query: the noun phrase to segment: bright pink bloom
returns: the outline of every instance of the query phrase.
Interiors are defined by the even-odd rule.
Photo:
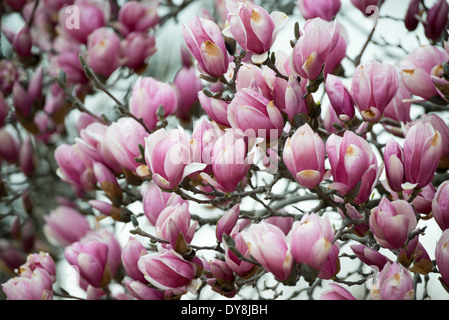
[[[139,158],[142,156],[139,148],[139,144],[144,146],[145,142],[144,138],[148,137],[148,133],[140,123],[132,118],[128,117],[122,117],[108,126],[106,131],[104,143],[109,152],[115,159],[119,163],[121,167],[135,173],[136,170],[141,164],[135,161],[135,158]]]
[[[236,204],[229,210],[224,213],[217,223],[216,228],[216,236],[217,240],[221,242],[222,240],[223,234],[228,235],[230,235],[237,222],[239,218],[240,209],[239,204]]]
[[[330,22],[323,20],[320,18],[315,18],[307,21],[304,26],[302,34],[296,44],[290,57],[291,70],[297,75],[310,80],[315,80],[320,75],[327,60],[331,53],[336,47],[339,40],[339,28],[336,22]]]
[[[94,72],[104,77],[109,77],[114,71],[118,69],[121,64],[120,57],[121,45],[119,36],[112,30],[104,27],[95,30],[88,36],[87,47],[87,55],[86,60],[87,62]]]
[[[443,231],[449,228],[449,181],[445,181],[439,186],[437,190],[434,198],[432,202],[432,211],[434,219]]]
[[[201,81],[196,72],[196,70],[193,65],[191,66],[183,66],[176,74],[173,83],[177,96],[177,101],[178,101],[176,113],[177,117],[182,120],[189,121],[192,116],[192,109],[198,101],[198,94],[202,89],[202,85]]]
[[[92,160],[82,152],[82,151],[76,144],[74,145],[62,144],[56,148],[54,155],[59,166],[57,170],[57,173],[61,179],[67,183],[71,184],[80,189],[80,190],[89,191],[93,189],[96,183],[92,165],[93,165]]]
[[[159,120],[157,114],[158,108],[162,105],[165,117],[169,116],[175,112],[178,103],[176,91],[170,84],[157,80],[151,77],[140,77],[134,85],[129,103],[130,112],[137,118],[141,118],[149,130],[155,130]]]
[[[392,190],[398,192],[403,190],[402,184],[406,182],[405,180],[404,161],[404,154],[401,146],[394,138],[390,138],[387,142],[384,151],[384,160],[386,175],[387,180],[389,185]]]
[[[210,20],[199,18],[196,15],[189,24],[183,26],[183,36],[186,44],[190,52],[198,63],[198,68],[200,72],[213,77],[221,77],[228,69],[229,61],[226,47],[223,36],[220,29],[216,23]]]
[[[341,196],[347,195],[356,185],[360,183],[360,188],[354,203],[359,204],[368,200],[371,193],[378,181],[382,168],[378,166],[376,157],[368,142],[364,139],[351,131],[345,131],[343,137],[332,134],[328,139],[326,143],[326,148],[330,163],[333,181],[329,187],[338,191]]]
[[[290,240],[291,252],[294,259],[298,264],[305,264],[319,272],[326,262],[329,253],[332,247],[332,243],[334,235],[334,231],[327,216],[321,217],[313,213],[309,214],[305,214],[301,219],[301,220],[294,223]]]
[[[274,81],[274,103],[281,111],[287,115],[289,122],[293,120],[294,116],[300,113],[308,114],[307,101],[304,97],[306,91],[305,87],[306,85],[306,81],[301,81],[301,84],[298,80],[293,74],[289,75],[289,81],[276,77]]]
[[[76,0],[74,3],[75,8],[79,11],[77,16],[76,11],[63,9],[59,10],[59,25],[64,35],[76,40],[81,43],[86,44],[89,35],[95,30],[105,26],[109,15],[109,8],[96,1],[90,0]],[[76,15],[76,19],[75,19],[74,15]],[[79,21],[75,20],[79,19]],[[78,26],[77,22],[79,22]]]
[[[354,72],[352,82],[351,93],[355,104],[365,121],[377,122],[381,118],[384,111],[388,104],[393,100],[397,93],[399,88],[399,76],[397,71],[393,65],[373,61],[368,63],[359,65]]]
[[[163,128],[152,133],[149,137],[145,138],[145,160],[152,173],[152,179],[158,186],[164,189],[172,189],[179,185],[185,177],[197,171],[203,170],[207,165],[193,162],[192,156],[191,143],[185,132],[182,128],[174,129],[168,132]]]
[[[449,158],[449,127],[447,123],[438,115],[434,113],[430,113],[432,114],[422,114],[421,116],[422,122],[426,123],[430,123],[434,128],[434,129],[438,131],[441,136],[442,142],[442,159],[440,160],[444,160],[445,158]]]
[[[417,223],[414,209],[406,200],[400,200],[390,201],[385,197],[382,198],[378,206],[372,209],[369,222],[370,228],[373,233],[376,240],[381,246],[390,249],[399,249],[406,243],[409,233],[416,227]]]
[[[257,92],[251,89],[243,88],[235,94],[234,98],[228,106],[228,120],[233,129],[241,129],[246,135],[254,137],[262,137],[268,140],[273,137],[276,139],[281,135],[284,127],[284,121],[281,112],[273,103]]]
[[[206,96],[206,94],[202,91],[198,91],[198,97],[201,105],[210,118],[218,124],[227,127],[231,127],[227,117],[227,111],[229,104],[229,102],[223,100],[210,97]]]
[[[284,13],[276,11],[270,14],[263,8],[246,1],[235,3],[228,0],[227,5],[228,12],[227,17],[229,24],[229,31],[224,30],[225,34],[230,34],[245,51],[258,55],[266,53],[270,49],[276,38],[278,32],[284,25],[288,18]]]
[[[445,230],[440,237],[436,245],[435,251],[435,255],[436,265],[440,274],[442,283],[449,287],[449,231]]]
[[[168,240],[172,249],[176,250],[177,241],[181,234],[182,234],[184,240],[187,244],[192,241],[198,222],[195,220],[192,224],[188,204],[186,203],[178,203],[178,204],[166,207],[159,215],[155,225],[156,231],[156,236],[161,239]]]
[[[320,300],[356,300],[356,299],[348,290],[344,288],[340,285],[336,283],[328,283],[331,288],[330,290],[324,292],[321,296]]]
[[[28,276],[18,276],[10,279],[2,284],[2,288],[6,295],[8,300],[53,300],[53,294],[52,281],[49,274],[46,270],[41,268],[37,268]]]
[[[418,96],[424,99],[428,99],[438,94],[437,90],[431,79],[432,74],[434,76],[440,77],[442,72],[442,63],[449,61],[449,54],[432,45],[425,45],[417,48],[408,55],[400,60],[397,65],[400,70],[401,78],[405,87],[409,90],[411,94]]]
[[[411,300],[414,296],[414,285],[412,276],[408,270],[398,262],[391,263],[387,262],[380,274],[376,284],[371,293],[371,300]]]
[[[288,169],[301,185],[307,188],[316,188],[322,180],[325,173],[325,146],[323,141],[319,135],[313,131],[309,125],[305,124],[296,130],[293,136],[289,137],[286,142],[283,151],[283,160]]]
[[[138,267],[138,261],[140,257],[148,253],[146,249],[140,241],[133,237],[130,237],[127,242],[122,249],[122,253],[121,257],[123,266],[127,275],[131,277],[133,280],[137,280],[146,283],[146,280],[142,273]]]
[[[78,241],[65,248],[64,252],[68,263],[76,268],[79,272],[81,277],[91,285],[94,287],[99,288],[108,284],[111,279],[110,271],[107,265],[108,251],[108,245],[101,241]]]
[[[212,168],[214,180],[211,176],[204,172],[200,174],[203,179],[215,188],[223,192],[233,192],[241,181],[245,178],[251,164],[247,156],[247,146],[243,137],[237,137],[232,131],[228,131],[215,142],[212,154]]]
[[[366,16],[370,16],[373,12],[375,10],[374,7],[380,7],[380,5],[384,2],[381,0],[351,0],[352,4],[358,9]]]
[[[273,89],[276,76],[273,70],[263,65],[259,67],[259,66],[249,63],[244,62],[239,69],[236,79],[236,90],[238,91],[244,88],[250,88],[258,92],[262,95],[269,100],[273,100]]]
[[[338,77],[330,74],[326,76],[325,86],[327,95],[334,110],[337,114],[340,120],[344,121],[348,121],[352,119],[355,115],[355,110],[352,98],[350,92],[343,83]]]
[[[306,20],[311,19],[318,17],[324,20],[330,21],[334,19],[341,7],[341,0],[322,0],[318,1],[310,0],[298,0],[297,5],[302,15]]]
[[[143,274],[146,280],[157,288],[164,290],[173,290],[176,292],[184,292],[188,289],[196,289],[195,286],[197,285],[195,277],[197,268],[195,264],[185,260],[178,254],[172,250],[170,250],[162,253],[148,254],[141,257],[138,262],[138,267]]]
[[[55,244],[62,246],[66,246],[81,239],[91,229],[87,218],[81,214],[78,210],[68,206],[60,206],[50,212],[50,214],[44,216],[45,222],[43,230],[48,240]]]
[[[332,245],[331,249],[328,254],[326,261],[321,269],[319,275],[318,273],[318,278],[322,279],[326,279],[328,280],[333,278],[340,270],[340,263],[339,258],[340,246],[337,241]]]
[[[121,45],[121,49],[122,63],[127,67],[139,73],[146,65],[146,60],[151,56],[157,52],[156,44],[156,40],[154,36],[148,33],[136,31],[127,34],[126,38],[122,40]]]
[[[404,164],[406,181],[412,184],[416,184],[416,188],[421,188],[428,184],[432,179],[438,166],[442,153],[442,141],[441,134],[433,128],[433,126],[429,123],[418,122],[409,129],[406,135],[403,146],[404,154]]]
[[[293,265],[293,261],[289,246],[286,239],[286,236],[282,230],[276,226],[262,221],[257,224],[252,224],[249,228],[242,230],[242,236],[248,247],[249,254],[264,267],[264,269],[270,272],[280,281],[286,281],[292,272]]]
[[[125,36],[134,31],[145,32],[149,29],[156,26],[159,22],[160,18],[157,11],[160,2],[152,0],[147,2],[130,1],[126,2],[120,9],[118,13],[118,28],[123,35]]]
[[[363,245],[351,245],[350,247],[354,253],[362,262],[371,267],[375,266],[379,271],[381,271],[387,262],[391,262],[392,261],[378,251],[370,248]]]
[[[35,270],[40,269],[44,270],[47,272],[52,283],[56,283],[56,266],[54,261],[52,257],[46,252],[41,251],[38,253],[34,253],[28,254],[26,262],[19,268],[19,275],[25,277],[30,278]]]
[[[442,33],[447,27],[448,18],[449,10],[449,3],[445,0],[440,0],[434,4],[427,12],[425,23],[423,23],[426,37],[429,39],[436,41],[440,39]]]
[[[139,300],[164,300],[164,294],[161,290],[148,286],[148,283],[130,279],[125,277],[124,282],[125,286],[133,297]]]
[[[187,200],[183,200],[180,196],[175,193],[166,192],[162,191],[158,185],[152,181],[143,184],[141,190],[142,200],[144,213],[147,218],[152,225],[155,226],[158,217],[164,208],[170,206],[174,206],[178,204],[187,203]]]

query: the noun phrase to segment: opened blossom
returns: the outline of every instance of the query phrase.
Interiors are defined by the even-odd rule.
[[[403,266],[399,262],[390,263],[392,262],[387,262],[380,274],[374,287],[371,292],[371,300],[412,300],[415,294],[413,284],[413,279],[411,273]]]
[[[434,198],[432,201],[432,210],[433,216],[438,225],[443,231],[449,228],[449,181],[444,181],[438,188]]]
[[[297,5],[301,13],[306,20],[311,19],[318,17],[324,20],[330,21],[335,18],[341,7],[341,0],[322,0],[318,1],[304,0],[298,0]]]

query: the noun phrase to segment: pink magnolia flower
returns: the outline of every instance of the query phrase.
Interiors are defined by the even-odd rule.
[[[377,268],[377,270],[381,271],[387,262],[392,262],[391,260],[382,254],[378,251],[370,248],[363,245],[352,245],[350,246],[352,250],[357,257],[359,259],[368,266]]]
[[[373,233],[376,240],[381,246],[390,249],[399,249],[406,243],[409,233],[416,227],[417,223],[414,209],[406,200],[400,200],[390,201],[385,197],[382,198],[378,206],[372,209],[371,212],[369,223],[370,228]]]
[[[157,50],[156,45],[156,40],[154,36],[148,33],[138,31],[134,31],[126,35],[126,36],[121,42],[121,57],[123,65],[139,73],[147,66],[146,61],[149,57],[156,53]]]
[[[442,234],[437,242],[435,249],[435,255],[436,265],[440,273],[441,281],[445,286],[449,286],[449,231],[445,230]]]
[[[176,74],[173,83],[177,96],[177,105],[176,114],[178,118],[184,121],[190,121],[192,116],[192,108],[194,108],[197,103],[199,99],[198,94],[203,88],[201,81],[197,74],[194,65],[190,66],[183,66]]]
[[[199,18],[195,16],[188,25],[183,25],[183,36],[186,44],[190,52],[198,63],[198,68],[201,73],[214,77],[221,77],[228,69],[229,61],[226,47],[223,36],[220,29],[216,23],[210,20]]]
[[[358,9],[366,16],[370,16],[375,7],[380,7],[383,2],[382,0],[351,0],[352,4]]]
[[[359,204],[368,200],[370,195],[378,180],[383,167],[378,167],[377,160],[375,155],[369,144],[365,139],[350,131],[345,131],[343,137],[332,134],[328,139],[326,143],[326,148],[330,163],[333,180],[329,187],[338,191],[341,196],[347,195],[354,187],[360,183],[359,191],[355,199],[355,203]]]
[[[164,292],[158,289],[148,286],[147,281],[143,282],[138,280],[134,280],[129,278],[125,278],[124,283],[127,289],[133,297],[139,300],[164,300]]]
[[[0,130],[0,157],[11,163],[17,162],[19,155],[20,151],[19,142],[15,134],[6,127],[2,127]]]
[[[273,101],[270,101],[257,92],[251,89],[243,88],[236,93],[227,110],[228,114],[228,120],[233,129],[240,129],[247,135],[254,137],[259,137],[266,138],[268,142],[273,136],[276,140],[281,135],[284,127],[284,121],[280,110],[275,106]]]
[[[159,120],[157,113],[159,107],[162,105],[165,117],[174,113],[177,107],[177,103],[178,103],[176,91],[170,84],[157,80],[151,77],[140,77],[134,85],[129,103],[130,112],[139,119],[140,117],[149,130],[154,130]]]
[[[297,75],[310,80],[315,80],[320,75],[327,60],[331,53],[336,47],[339,40],[339,28],[336,22],[330,22],[323,20],[320,18],[316,18],[306,21],[301,35],[294,48],[290,58],[291,70]]]
[[[299,265],[304,264],[313,269],[316,273],[314,277],[318,276],[319,272],[326,262],[328,255],[331,250],[334,235],[334,231],[327,216],[321,217],[313,213],[309,214],[305,214],[300,221],[295,222],[293,226],[290,240],[291,252],[294,259]],[[303,277],[307,277],[305,273]]]
[[[321,296],[320,300],[356,300],[356,298],[346,289],[340,285],[336,283],[330,283],[329,286],[331,287],[330,290],[325,291]]]
[[[406,15],[404,19],[405,26],[409,31],[413,31],[418,27],[419,21],[416,17],[420,12],[420,5],[421,1],[419,0],[411,0],[407,9]]]
[[[239,45],[246,51],[256,55],[263,55],[262,62],[267,58],[266,54],[273,44],[280,29],[284,26],[288,19],[287,15],[279,11],[275,11],[270,14],[263,8],[247,1],[237,2],[227,1],[227,7],[228,11],[227,18],[229,25],[229,29],[223,31],[224,34],[234,38]]]
[[[259,93],[269,100],[273,100],[274,96],[273,94],[274,84],[276,78],[275,74],[273,70],[264,65],[260,66],[255,65],[250,63],[244,62],[240,67],[237,74],[236,79],[236,90],[238,91],[244,88],[251,88]]]
[[[213,178],[208,174],[204,172],[200,173],[201,178],[218,190],[225,192],[233,192],[241,181],[245,178],[251,164],[247,155],[247,146],[243,137],[237,137],[233,131],[228,131],[216,141],[211,155],[212,159],[212,166]]]
[[[227,127],[231,127],[230,123],[229,123],[227,115],[227,111],[229,104],[229,102],[211,97],[206,96],[206,95],[203,91],[199,91],[198,94],[199,101],[204,110],[213,121],[222,126]]]
[[[425,23],[423,23],[426,37],[429,39],[436,41],[441,37],[443,31],[447,28],[449,9],[449,4],[444,0],[439,0],[428,10],[426,18]]]
[[[408,270],[398,262],[392,263],[388,261],[380,273],[377,282],[371,292],[371,300],[411,300],[414,296],[414,289],[413,278]]]
[[[145,146],[145,139],[148,135],[148,133],[140,123],[132,118],[128,117],[122,117],[108,126],[106,131],[104,143],[109,152],[115,159],[118,164],[124,169],[134,172],[142,164],[136,162],[135,158],[141,158],[142,156],[138,145]]]
[[[426,123],[430,123],[434,128],[434,129],[438,131],[441,136],[442,142],[442,156],[440,160],[439,167],[444,168],[449,166],[449,163],[445,163],[449,160],[449,128],[448,124],[444,121],[442,117],[434,113],[430,114],[425,114],[421,115],[422,122]]]
[[[409,129],[406,135],[403,146],[404,154],[404,165],[406,181],[411,184],[415,184],[417,188],[421,188],[428,184],[433,178],[442,154],[442,141],[441,134],[433,128],[433,126],[429,123],[418,122]]]
[[[426,100],[438,94],[437,90],[431,79],[432,74],[434,76],[440,77],[442,70],[442,63],[449,61],[449,54],[445,51],[443,51],[432,45],[425,45],[417,48],[408,55],[400,60],[397,64],[397,66],[400,70],[401,78],[405,87],[409,90],[411,94],[418,96]]]
[[[146,280],[142,273],[138,267],[138,261],[140,257],[148,253],[146,249],[140,241],[133,237],[129,237],[128,241],[126,243],[123,248],[121,257],[123,266],[127,275],[133,279],[141,282],[146,284]]]
[[[322,180],[325,173],[325,146],[323,141],[319,135],[313,131],[309,125],[305,124],[296,130],[293,136],[289,137],[286,142],[283,151],[283,160],[288,169],[301,185],[307,188],[316,188]]]
[[[341,0],[322,0],[318,1],[308,0],[298,0],[296,3],[302,15],[306,20],[314,18],[319,17],[324,20],[330,21],[334,19],[341,7]]]
[[[406,123],[411,122],[410,109],[411,111],[411,94],[400,80],[399,88],[397,93],[393,99],[387,106],[384,110],[383,117],[386,118],[392,119],[399,122]],[[401,129],[397,129],[384,123],[384,127],[391,133],[398,136],[402,136]]]
[[[74,208],[64,205],[62,205],[51,211],[50,214],[44,216],[45,224],[43,230],[48,240],[55,244],[62,246],[67,246],[81,239],[91,229],[87,218]]]
[[[89,34],[90,34],[95,30],[105,26],[108,18],[110,9],[108,5],[105,5],[93,0],[76,0],[74,3],[75,8],[79,11],[79,18],[78,25],[74,19],[72,10],[64,10],[66,9],[59,10],[59,25],[63,34],[64,35],[86,45]]]
[[[306,90],[306,81],[299,82],[297,78],[292,74],[289,75],[289,81],[276,77],[274,81],[274,87],[273,91],[274,95],[274,105],[287,115],[289,121],[291,122],[296,115],[300,113],[308,114],[309,113],[307,105],[307,101],[304,97]]]
[[[404,158],[404,154],[403,150],[401,146],[394,138],[390,138],[387,142],[385,147],[384,154],[384,160],[386,175],[387,180],[389,185],[392,190],[398,192],[403,190],[403,183],[405,183]]]
[[[158,186],[164,189],[172,189],[178,186],[182,181],[188,175],[205,168],[206,164],[191,162],[193,161],[190,141],[184,130],[180,128],[174,129],[168,132],[163,128],[152,133],[149,137],[145,138],[145,159],[152,173],[152,179]]]
[[[150,180],[150,182],[143,184],[141,190],[143,209],[145,215],[154,227],[158,218],[160,214],[165,208],[170,206],[174,206],[178,204],[188,203],[188,201],[183,199],[175,193],[167,192],[162,191],[160,187],[154,182]]]
[[[326,76],[325,84],[326,92],[332,106],[334,110],[337,114],[340,120],[344,121],[348,121],[352,119],[355,115],[355,110],[352,97],[350,91],[346,88],[341,80],[336,76],[330,74]]]
[[[26,276],[18,276],[10,279],[2,284],[2,288],[5,293],[8,300],[53,300],[53,294],[52,281],[49,274],[46,270],[41,268],[36,268],[30,275]]]
[[[26,262],[20,266],[19,271],[20,276],[30,278],[32,277],[34,271],[41,269],[46,271],[52,283],[56,283],[56,267],[55,262],[51,256],[46,252],[41,251],[38,253],[32,253],[28,254]]]
[[[235,276],[232,270],[223,260],[215,259],[210,264],[210,274],[207,275],[207,283],[211,286],[212,290],[228,298],[234,297],[237,291],[233,284],[235,280]]]
[[[173,290],[174,292],[185,293],[187,290],[195,292],[198,284],[195,278],[197,268],[195,264],[185,260],[184,258],[172,250],[170,250],[162,253],[148,254],[141,257],[138,262],[138,267],[143,274],[146,280],[157,288],[164,290]]]
[[[328,254],[326,261],[321,269],[319,275],[318,273],[318,278],[323,279],[327,279],[327,280],[331,279],[339,273],[340,269],[340,263],[339,258],[340,246],[337,241],[332,245],[331,249]]]
[[[243,260],[232,251],[226,241],[224,241],[223,246],[225,251],[224,255],[225,261],[229,267],[233,271],[238,275],[242,277],[250,275],[253,271],[255,267],[253,263]],[[249,249],[247,244],[243,238],[241,231],[242,223],[238,223],[231,232],[229,236],[231,237],[234,244],[234,248],[245,258],[250,258]]]
[[[104,27],[95,30],[87,37],[87,55],[86,60],[87,62],[94,72],[104,77],[109,77],[112,73],[118,69],[121,64],[121,49],[120,51],[121,45],[119,36],[112,30]]]
[[[118,28],[123,35],[125,36],[134,31],[145,32],[149,29],[156,26],[159,22],[160,18],[157,11],[160,2],[152,0],[147,2],[130,1],[126,2],[120,9],[118,13]]]
[[[276,226],[263,221],[257,224],[252,224],[246,229],[242,230],[242,237],[248,246],[249,254],[267,270],[273,274],[278,281],[286,281],[292,272],[293,265],[293,261],[289,246],[286,239],[286,236],[282,230]]]
[[[399,76],[397,71],[393,65],[373,61],[368,63],[359,65],[354,72],[352,82],[351,93],[355,104],[365,121],[377,122],[382,116],[385,109],[397,94],[399,87]]]
[[[197,227],[198,221],[191,222],[191,217],[187,203],[179,203],[172,206],[167,206],[159,215],[155,225],[156,231],[156,236],[161,239],[168,240],[171,248],[177,250],[176,246],[178,239],[182,234],[184,240],[187,244],[191,242]]]
[[[239,204],[236,204],[229,210],[224,213],[217,223],[216,228],[216,236],[217,240],[221,242],[222,240],[223,234],[228,235],[230,235],[236,224],[238,220],[240,212],[240,208]]]
[[[432,202],[432,210],[433,216],[435,220],[439,226],[443,231],[449,228],[449,181],[445,181],[439,186],[437,190],[434,198]]]
[[[62,180],[73,185],[81,190],[88,191],[92,190],[96,183],[94,174],[93,173],[93,164],[91,159],[83,153],[77,145],[62,144],[56,148],[54,155],[59,166],[57,170],[57,173]]]

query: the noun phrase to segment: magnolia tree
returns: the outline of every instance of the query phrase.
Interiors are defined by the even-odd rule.
[[[386,10],[393,1],[353,0],[226,1],[4,0],[0,6],[2,29],[0,93],[1,219],[0,262],[4,299],[262,299],[441,299],[449,289],[449,45],[446,41],[449,7],[445,0],[401,2],[401,13]],[[411,47],[400,42],[394,43],[378,30],[387,22],[420,41]],[[369,25],[368,33],[357,38],[362,25]],[[368,55],[374,47],[380,54]]]

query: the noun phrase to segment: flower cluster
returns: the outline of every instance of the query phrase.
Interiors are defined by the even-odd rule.
[[[190,295],[234,298],[261,284],[276,297],[292,288],[292,299],[304,292],[311,298],[339,300],[371,299],[398,300],[419,298],[417,285],[438,279],[442,295],[449,293],[449,108],[449,46],[447,40],[449,5],[443,0],[428,8],[420,1],[411,0],[401,19],[394,19],[402,28],[422,36],[426,43],[412,47],[397,45],[402,51],[394,60],[369,58],[367,49],[371,44],[390,58],[389,44],[374,33],[383,20],[376,20],[360,52],[349,51],[352,36],[339,13],[344,4],[339,0],[297,1],[295,7],[244,0],[210,1],[209,6],[176,26],[179,43],[167,23],[200,2],[191,0],[180,2],[150,0],[118,2],[89,0],[5,0],[1,11],[6,19],[19,19],[23,25],[16,30],[2,23],[2,31],[11,48],[0,52],[0,224],[5,235],[0,241],[0,270],[8,278],[2,285],[6,300],[103,299],[170,300]],[[348,13],[365,20],[388,6],[390,1],[351,1]],[[71,293],[55,270],[59,261],[78,277],[71,283],[80,293]],[[359,263],[357,282],[350,280],[345,267]],[[344,284],[369,287],[365,297]],[[437,238],[428,240],[425,229],[434,227]],[[423,34],[418,33],[419,22],[424,26]],[[274,287],[266,285],[268,279],[277,283]]]

